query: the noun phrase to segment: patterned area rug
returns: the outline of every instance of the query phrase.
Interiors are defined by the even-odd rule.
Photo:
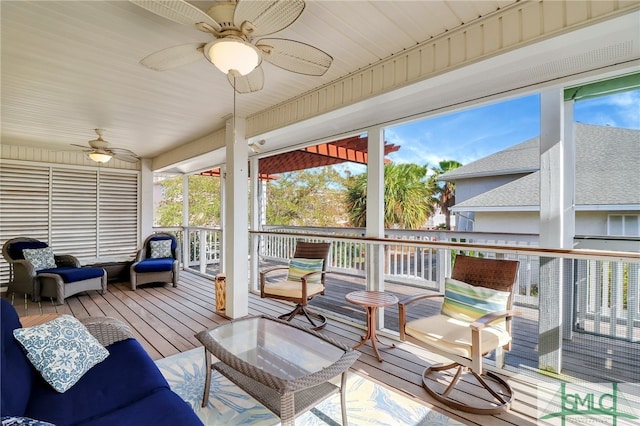
[[[192,406],[205,425],[252,425],[269,426],[281,424],[279,419],[250,396],[217,372],[213,371],[209,402],[207,407],[201,408],[201,401],[205,378],[204,351],[201,347],[163,359],[156,362],[172,389]],[[351,371],[348,378],[346,397],[349,424],[366,426],[381,425],[458,425],[462,424],[398,393],[377,384]],[[333,395],[296,419],[296,425],[312,426],[341,425],[340,399],[338,395]]]

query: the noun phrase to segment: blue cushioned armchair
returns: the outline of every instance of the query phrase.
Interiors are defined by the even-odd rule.
[[[10,270],[10,279],[8,285],[8,293],[17,292],[30,295],[33,301],[39,301],[41,297],[47,297],[56,298],[57,304],[61,305],[67,297],[84,291],[95,290],[105,294],[107,290],[107,274],[103,268],[87,267],[81,267],[80,263],[77,258],[71,255],[54,255],[47,243],[32,238],[18,237],[6,241],[3,245],[2,254],[9,264]]]
[[[180,258],[180,247],[177,240],[173,235],[166,233],[155,233],[146,238],[141,248],[137,253],[136,258],[130,269],[130,278],[131,290],[135,291],[138,285],[150,283],[163,282],[172,283],[174,287],[177,287],[179,278]]]

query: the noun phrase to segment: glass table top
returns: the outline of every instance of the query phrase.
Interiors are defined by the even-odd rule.
[[[294,380],[331,366],[345,354],[345,350],[309,332],[287,324],[264,317],[251,317],[233,321],[206,331],[215,344],[241,360],[253,366],[282,379]],[[206,347],[216,356],[216,348]]]

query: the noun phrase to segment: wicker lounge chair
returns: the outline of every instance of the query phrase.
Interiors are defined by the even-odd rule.
[[[272,267],[260,272],[260,283],[261,297],[289,301],[297,304],[291,312],[278,317],[290,321],[298,315],[304,315],[312,326],[313,330],[322,329],[326,324],[326,318],[322,315],[310,312],[306,308],[308,301],[315,296],[324,294],[325,288],[325,276],[328,263],[331,243],[297,242],[293,258],[289,261],[289,266],[280,266]],[[287,279],[278,281],[268,281],[267,276],[275,271],[289,269]]]
[[[41,297],[48,297],[55,298],[58,304],[63,304],[65,299],[70,296],[84,291],[95,290],[99,291],[104,295],[107,291],[107,274],[103,268],[89,267],[81,267],[80,263],[77,258],[71,255],[54,255],[47,243],[32,238],[18,237],[6,241],[3,246],[2,252],[10,267],[10,279],[8,285],[8,293],[22,293],[30,295],[33,301],[39,301]]]
[[[143,284],[160,282],[165,283],[172,283],[174,287],[177,287],[179,279],[180,259],[180,246],[175,236],[167,233],[155,233],[146,238],[141,249],[137,253],[136,258],[130,269],[130,288],[135,291],[138,286]]]
[[[510,310],[518,268],[518,261],[490,259],[457,255],[450,278],[446,281],[444,294],[421,295],[413,296],[399,302],[400,340],[411,342],[449,359],[451,363],[432,365],[423,371],[423,385],[431,396],[453,408],[479,414],[495,414],[509,409],[513,396],[513,391],[507,382],[497,375],[483,368],[483,357],[495,350],[510,350],[511,340],[511,316],[518,314]],[[410,304],[432,297],[445,297],[440,314],[408,321],[407,311]],[[475,378],[475,391],[487,393],[486,404],[472,406],[466,403],[464,394],[456,392],[456,386],[464,381],[468,393]],[[442,372],[455,368],[454,376]]]

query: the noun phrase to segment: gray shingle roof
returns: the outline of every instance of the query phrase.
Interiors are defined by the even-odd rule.
[[[445,173],[440,176],[438,180],[451,181],[480,177],[513,174],[520,174],[539,170],[539,138],[537,137],[529,140],[477,160],[468,164]]]
[[[640,131],[602,126],[587,125],[576,123],[576,206],[609,206],[640,205]],[[539,138],[535,138],[442,175],[447,180],[457,181],[482,176],[513,174],[520,173],[535,164],[535,170],[539,170]],[[539,191],[539,172],[537,171],[526,176],[457,204],[454,209],[459,211],[480,209],[484,210],[497,209],[501,210],[506,207],[538,209],[540,196]],[[513,165],[518,164],[521,168],[511,167],[504,161],[513,161]]]

